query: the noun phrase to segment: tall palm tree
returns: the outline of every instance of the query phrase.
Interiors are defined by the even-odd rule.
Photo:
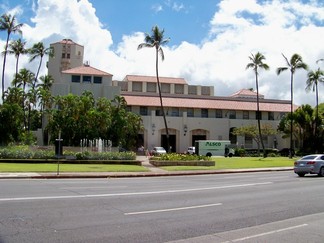
[[[162,97],[161,93],[161,89],[159,77],[159,72],[158,63],[159,57],[158,59],[159,53],[163,62],[164,58],[164,53],[162,47],[164,45],[168,43],[170,39],[169,38],[165,39],[164,38],[164,29],[160,30],[158,26],[154,26],[151,30],[151,34],[147,33],[145,35],[145,42],[138,45],[138,50],[142,49],[143,47],[154,48],[155,48],[156,54],[156,59],[155,63],[156,69],[156,73],[157,83],[160,101],[160,104],[165,126],[166,132],[167,151],[170,151],[169,140],[169,133],[165,114],[164,110]]]
[[[7,51],[10,37],[11,33],[17,33],[22,34],[22,31],[20,30],[23,25],[22,23],[18,24],[16,22],[16,17],[9,14],[3,14],[0,18],[0,31],[6,31],[7,33],[6,45],[5,46],[3,63],[2,78],[2,98],[3,100],[4,92],[4,85],[5,81],[4,78],[6,61]]]
[[[30,50],[29,49],[30,56],[31,54],[30,62],[34,61],[36,58],[40,58],[40,60],[37,72],[36,71],[34,86],[36,85],[38,76],[42,65],[43,57],[46,55],[50,55],[48,56],[53,57],[53,48],[51,47],[45,48],[44,44],[41,42],[37,42],[39,43],[34,44]]]
[[[18,73],[13,81],[14,86],[20,88],[22,88],[23,93],[22,108],[24,111],[24,116],[25,128],[30,128],[27,126],[26,111],[25,113],[26,107],[27,96],[26,87],[29,86],[33,91],[33,81],[35,77],[34,73],[33,73],[29,70],[25,68],[21,69],[19,73]]]
[[[263,151],[263,156],[266,157],[266,153],[263,140],[262,137],[260,121],[261,119],[261,115],[259,107],[259,89],[258,78],[259,74],[258,70],[260,69],[269,70],[269,66],[265,63],[263,62],[265,59],[264,55],[259,52],[258,51],[255,55],[253,54],[250,55],[249,58],[251,62],[247,64],[246,69],[250,69],[249,68],[253,69],[253,70],[255,74],[256,87],[257,93],[257,118],[259,135]]]
[[[290,88],[291,95],[290,106],[291,104],[290,117],[290,133],[291,131],[290,138],[290,151],[289,158],[292,158],[293,148],[293,122],[293,87],[294,75],[296,71],[296,70],[301,69],[307,70],[308,68],[307,64],[303,62],[302,57],[298,54],[293,54],[293,55],[290,60],[283,54],[282,54],[286,62],[287,66],[277,68],[276,73],[277,71],[277,75],[279,75],[283,72],[287,70],[290,70],[290,78],[291,76],[290,82],[291,90]]]
[[[314,148],[316,148],[318,138],[317,134],[318,122],[318,83],[320,82],[324,82],[324,73],[319,67],[316,71],[312,71],[312,70],[308,72],[307,77],[308,77],[306,83],[306,90],[308,91],[312,89],[314,93],[315,90],[316,100],[316,108],[315,123],[315,127],[314,136],[315,134]]]
[[[20,55],[27,54],[28,52],[29,51],[25,48],[26,42],[23,42],[20,37],[18,40],[14,40],[10,42],[8,52],[10,54],[14,54],[16,58],[16,76],[18,73],[18,69],[19,59]]]

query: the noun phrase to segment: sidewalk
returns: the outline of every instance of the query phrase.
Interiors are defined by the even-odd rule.
[[[54,173],[0,173],[0,179],[61,179],[84,178],[112,178],[135,177],[142,177],[165,176],[177,176],[194,175],[213,174],[236,173],[261,172],[286,171],[292,171],[294,167],[277,167],[265,168],[243,169],[235,169],[213,170],[208,170],[186,171],[167,171],[160,168],[154,166],[149,163],[149,159],[145,156],[138,156],[136,159],[142,162],[142,166],[148,169],[148,172],[63,172],[58,174]]]

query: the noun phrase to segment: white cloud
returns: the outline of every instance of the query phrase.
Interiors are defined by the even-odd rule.
[[[295,53],[300,54],[311,69],[316,69],[319,64],[324,69],[324,62],[316,64],[316,60],[324,57],[324,51],[321,37],[324,36],[324,27],[317,24],[324,22],[323,3],[320,7],[320,1],[313,1],[307,5],[297,1],[283,1],[275,0],[262,2],[254,0],[225,0],[220,2],[218,8],[210,22],[210,35],[205,38],[200,45],[184,42],[177,46],[164,46],[165,61],[160,63],[160,74],[164,76],[183,77],[191,84],[210,85],[215,86],[215,95],[228,95],[242,88],[255,88],[255,79],[252,70],[244,70],[249,61],[248,56],[252,53],[259,51],[264,54],[266,58],[265,62],[270,66],[270,71],[260,71],[260,92],[264,94],[266,98],[290,99],[290,80],[289,71],[278,76],[275,71],[277,67],[285,65],[285,61],[280,53],[284,53],[289,58]],[[65,38],[70,38],[80,44],[85,46],[85,59],[89,61],[91,65],[113,74],[115,79],[121,80],[127,74],[155,75],[155,51],[150,49],[137,50],[138,44],[144,41],[144,33],[134,33],[123,37],[122,43],[117,43],[117,50],[112,50],[112,36],[108,29],[104,28],[95,14],[95,8],[86,0],[45,0],[39,0],[33,20],[34,26],[26,26],[23,31],[28,43],[43,41],[47,44]],[[306,71],[296,71],[294,89],[295,103],[300,104],[308,103],[314,105],[316,100],[313,92],[305,93]],[[324,97],[320,96],[320,102],[324,102]],[[164,3],[174,4],[170,0]],[[320,93],[324,86],[320,85]]]

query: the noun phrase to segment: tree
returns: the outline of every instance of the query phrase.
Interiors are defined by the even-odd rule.
[[[11,103],[6,101],[1,105],[0,106],[0,144],[3,145],[7,145],[11,142],[19,141],[21,138],[22,133],[23,129],[22,127],[23,125],[23,113],[21,108],[19,104],[15,103]]]
[[[35,76],[35,83],[36,85],[37,79],[42,65],[43,57],[46,55],[50,55],[48,56],[53,57],[53,49],[52,47],[46,48],[42,42],[37,42],[39,43],[34,44],[32,48],[29,50],[30,56],[31,54],[30,62],[34,61],[36,58],[40,58],[40,60],[39,64],[38,69]]]
[[[18,69],[19,59],[20,55],[27,54],[29,50],[25,49],[26,42],[23,42],[20,38],[17,40],[11,41],[9,45],[8,53],[10,54],[14,54],[16,58],[16,70],[15,75],[19,74],[18,73]]]
[[[23,25],[24,24],[17,24],[16,21],[16,17],[9,14],[3,14],[0,18],[0,31],[6,31],[7,33],[6,45],[5,46],[3,63],[2,78],[2,100],[4,97],[4,84],[5,82],[4,78],[6,61],[7,51],[10,37],[11,33],[17,33],[22,34],[22,31],[20,30]]]
[[[26,119],[30,117],[30,105],[35,103],[36,101],[34,96],[31,95],[34,94],[30,91],[29,95],[27,95],[26,88],[27,86],[31,87],[32,92],[33,90],[32,85],[35,75],[29,70],[25,68],[21,69],[19,73],[18,73],[13,81],[15,87],[22,88],[23,94],[23,98],[22,103],[21,105],[24,111],[24,126],[28,131],[29,129],[29,119]],[[26,108],[28,111],[28,116],[26,116]]]
[[[145,43],[142,43],[138,45],[138,50],[142,49],[143,47],[154,48],[155,48],[156,54],[155,67],[156,65],[156,73],[157,83],[160,101],[160,104],[165,126],[166,132],[167,147],[167,151],[170,151],[169,140],[169,133],[165,114],[161,92],[160,81],[159,79],[158,56],[160,53],[162,61],[164,60],[164,53],[162,47],[164,45],[168,43],[170,39],[169,38],[165,39],[164,38],[164,29],[160,30],[158,26],[154,26],[151,31],[151,34],[147,33],[145,35]]]
[[[258,147],[258,152],[260,148],[260,144],[263,139],[259,132],[257,127],[254,125],[246,125],[248,126],[244,126],[237,128],[235,128],[233,132],[232,131],[233,135],[242,136],[246,136],[250,137],[256,142]],[[273,135],[277,133],[272,127],[271,125],[267,124],[263,124],[261,127],[262,132],[263,136]]]
[[[318,138],[319,143],[317,145],[319,150],[323,149],[322,141],[323,137],[323,126],[320,125],[323,124],[322,119],[319,118],[317,131],[314,130],[315,124],[315,114],[314,110],[310,105],[306,104],[301,106],[292,114],[288,114],[282,118],[278,126],[279,131],[283,132],[284,136],[291,136],[291,131],[290,126],[291,126],[290,122],[292,119],[294,123],[293,132],[292,134],[297,142],[298,142],[298,146],[300,151],[306,153],[310,153],[315,152],[316,148],[314,146],[314,142],[316,135],[314,134],[318,133]]]
[[[323,83],[324,81],[324,73],[319,67],[316,71],[312,71],[312,70],[308,72],[307,77],[308,77],[306,83],[306,90],[308,91],[312,89],[314,93],[315,90],[316,102],[316,106],[315,125],[315,138],[313,142],[315,147],[317,146],[318,142],[317,132],[319,120],[319,116],[318,99],[318,83],[321,82]]]
[[[261,115],[259,107],[259,90],[258,77],[259,75],[258,68],[267,70],[270,68],[269,67],[266,63],[262,62],[265,60],[264,54],[263,56],[260,52],[257,52],[255,55],[251,54],[251,56],[249,58],[251,62],[247,64],[246,69],[252,68],[254,71],[256,84],[257,96],[257,117],[259,136],[260,138],[262,137],[260,121],[261,117]],[[261,139],[261,143],[263,151],[263,156],[266,157],[266,153],[264,145],[263,140]]]
[[[277,68],[277,75],[279,75],[283,72],[287,70],[290,70],[290,83],[291,89],[290,87],[291,96],[290,103],[291,107],[290,114],[291,114],[290,129],[291,133],[290,138],[290,153],[289,158],[292,158],[293,144],[293,134],[292,136],[293,130],[293,122],[292,118],[293,108],[293,87],[294,75],[296,71],[296,70],[301,69],[307,70],[308,68],[307,64],[304,63],[301,56],[298,54],[294,54],[289,61],[285,55],[282,54],[286,62],[287,66],[285,67],[281,67]]]

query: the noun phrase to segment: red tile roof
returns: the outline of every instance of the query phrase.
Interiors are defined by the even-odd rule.
[[[253,91],[249,89],[242,89],[238,91],[231,95],[230,97],[247,98],[257,98],[257,92]],[[264,97],[265,96],[259,93],[259,97],[263,99]]]
[[[163,97],[163,105],[166,107],[193,108],[202,109],[211,109],[234,110],[247,110],[252,111],[257,109],[257,106],[255,100],[251,101],[230,98],[228,99],[222,97],[218,99],[216,98],[209,99],[203,98],[188,98],[180,97],[182,98],[170,97]],[[127,104],[131,106],[141,106],[160,107],[160,101],[158,96],[139,96],[123,94],[122,95],[126,100]],[[290,112],[290,104],[288,101],[270,100],[263,100],[259,103],[261,111],[284,112]],[[296,110],[297,106],[294,107]]]
[[[63,71],[61,72],[64,74],[72,74],[89,75],[108,76],[113,76],[113,75],[95,68],[92,67],[88,65],[85,65],[81,66],[74,68]]]
[[[63,40],[53,43],[54,44],[72,44],[82,46],[76,43],[70,39],[63,39]]]
[[[157,82],[156,76],[149,76],[131,75],[126,75],[126,76],[123,81],[127,81],[142,82]],[[159,79],[160,83],[181,84],[187,84],[186,80],[183,78],[162,77],[159,77]]]

